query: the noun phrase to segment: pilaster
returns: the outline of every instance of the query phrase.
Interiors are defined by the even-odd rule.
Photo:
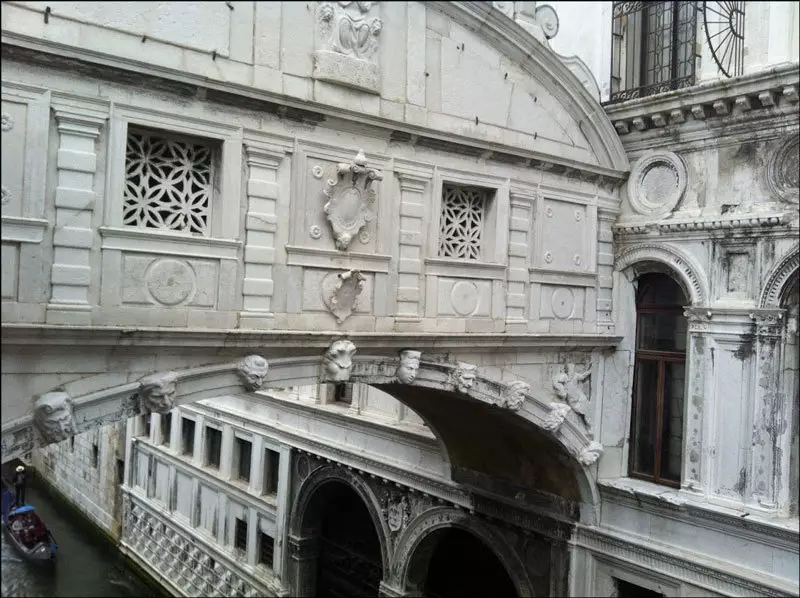
[[[96,144],[106,119],[97,116],[56,109],[55,114],[59,136],[57,160],[57,185],[55,195],[55,222],[53,242],[53,258],[51,282],[51,294],[46,313],[46,322],[50,324],[91,325],[90,287],[91,283],[91,250],[94,238],[93,217],[96,202],[95,181],[97,162]]]
[[[605,255],[614,256],[613,243],[613,232],[612,227],[619,214],[615,211],[598,208],[597,213],[597,290],[596,307],[599,332],[605,332],[613,330],[614,325],[612,312],[613,304],[613,274],[614,268],[613,259],[604,260],[600,257]]]
[[[234,432],[231,425],[225,424],[222,430],[222,437],[220,451],[220,462],[219,466],[220,476],[223,480],[230,480],[232,477],[232,469],[234,438]]]
[[[265,449],[262,437],[254,434],[251,455],[251,473],[250,478],[249,491],[258,496],[262,496],[264,484],[264,457]]]
[[[282,446],[279,450],[280,458],[275,526],[275,562],[279,564],[275,569],[276,576],[283,577],[282,572],[286,569],[282,565],[287,559],[288,522],[291,512],[290,480],[291,472],[291,449]]]
[[[685,311],[684,315],[688,321],[688,349],[686,363],[687,370],[686,377],[687,382],[685,396],[686,401],[684,431],[684,447],[682,481],[682,489],[700,495],[705,494],[708,482],[706,472],[706,457],[709,451],[704,441],[707,437],[705,428],[708,424],[706,403],[710,398],[707,392],[710,381],[706,374],[710,349],[709,335],[712,314],[709,310],[692,308]]]
[[[510,197],[507,284],[506,303],[506,315],[505,332],[510,333],[527,333],[527,327],[526,306],[528,305],[529,267],[530,232],[532,227],[532,205],[535,200],[535,195],[518,192],[511,190]]]
[[[396,317],[399,329],[413,330],[420,325],[423,312],[423,258],[422,251],[424,230],[423,221],[425,213],[424,194],[431,179],[417,175],[398,173],[400,185],[400,251],[398,265],[398,284]]]
[[[777,509],[777,475],[780,470],[779,445],[780,429],[785,410],[784,402],[791,404],[792,399],[781,394],[781,338],[784,310],[774,309],[754,311],[750,316],[755,325],[756,338],[755,349],[756,384],[752,409],[752,449],[748,485],[747,502],[757,507],[772,511]],[[788,416],[790,409],[785,412]]]
[[[272,329],[276,325],[272,305],[274,291],[273,272],[275,257],[275,239],[277,228],[276,206],[279,198],[280,188],[278,180],[278,170],[286,154],[246,145],[246,157],[248,168],[247,193],[247,208],[245,226],[243,310],[240,314],[240,328]]]

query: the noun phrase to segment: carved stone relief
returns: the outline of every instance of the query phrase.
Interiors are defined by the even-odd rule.
[[[656,152],[640,158],[633,166],[628,183],[628,198],[632,208],[641,215],[654,216],[663,215],[674,210],[682,198],[687,187],[687,169],[681,158],[672,152]]]
[[[459,392],[465,393],[473,387],[475,379],[477,376],[477,366],[475,365],[462,362],[458,362],[456,367],[451,376],[452,383]]]
[[[336,318],[339,324],[343,323],[355,310],[358,304],[358,297],[363,289],[366,278],[357,270],[350,270],[344,273],[337,274],[336,278],[330,277],[323,278],[323,301],[330,311]]]
[[[525,396],[530,390],[530,384],[517,380],[508,383],[503,392],[501,401],[501,406],[509,409],[513,411],[519,410],[525,400]]]
[[[2,118],[1,122],[2,124],[1,129],[2,127],[2,132],[7,132],[12,130],[14,123],[13,117],[7,113],[2,113]]]
[[[173,306],[185,302],[191,295],[195,288],[195,277],[191,266],[185,261],[173,259],[160,259],[151,265],[146,275],[146,283],[148,291],[155,301],[165,306]]]
[[[142,412],[147,413],[153,412],[163,414],[168,412],[173,409],[177,390],[178,373],[170,371],[168,372],[158,373],[146,376],[140,379],[139,396],[142,402]]]
[[[589,411],[590,405],[590,401],[582,387],[582,383],[591,377],[591,368],[581,373],[575,371],[575,364],[567,363],[563,371],[557,374],[553,378],[553,388],[557,396],[566,402],[569,406],[583,421],[587,429],[588,434],[592,435],[592,430]]]
[[[584,465],[592,465],[598,460],[603,453],[603,445],[597,442],[591,442],[588,446],[583,449],[579,457],[579,461]]]
[[[76,423],[73,408],[73,403],[67,392],[57,391],[43,394],[34,403],[33,417],[35,427],[46,444],[61,442],[76,433]]]
[[[793,204],[800,202],[800,183],[799,179],[800,161],[798,155],[800,151],[800,140],[796,132],[787,136],[773,153],[768,162],[766,172],[767,184],[771,193],[782,201]]]
[[[420,363],[421,352],[414,350],[404,350],[400,352],[400,364],[396,371],[396,377],[402,384],[412,384],[416,379]]]
[[[383,511],[390,531],[395,532],[399,532],[407,526],[411,515],[411,509],[406,494],[402,493],[399,498],[390,496],[392,494],[387,494],[385,505]]]
[[[242,382],[246,389],[252,392],[262,388],[264,379],[268,371],[268,361],[259,355],[249,355],[242,360],[237,366],[237,374]]]
[[[327,187],[323,192],[328,199],[323,208],[332,230],[336,247],[341,250],[346,250],[352,241],[367,223],[372,221],[373,215],[370,209],[376,198],[373,182],[383,180],[382,171],[367,167],[367,161],[362,149],[358,153],[351,163],[338,163],[337,168],[337,178],[327,180]]]
[[[323,357],[323,382],[345,382],[349,381],[352,365],[352,358],[356,351],[355,345],[350,340],[339,340],[333,342]]]
[[[569,405],[565,403],[558,403],[554,402],[549,405],[549,412],[545,418],[543,426],[547,431],[556,432],[563,423],[567,415],[571,409]]]
[[[319,50],[314,53],[314,78],[338,83],[373,93],[380,92],[380,72],[376,57],[376,53],[384,22],[377,16],[377,2],[358,2],[340,1],[321,3],[317,10]]]

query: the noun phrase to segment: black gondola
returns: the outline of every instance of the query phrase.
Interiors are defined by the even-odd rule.
[[[14,493],[9,487],[3,488],[2,523],[4,532],[19,553],[27,560],[38,563],[55,563],[58,547],[54,536],[41,519],[33,506],[29,505],[18,506],[14,505]]]

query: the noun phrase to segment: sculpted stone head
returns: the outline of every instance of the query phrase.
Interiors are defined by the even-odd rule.
[[[471,389],[477,376],[477,366],[475,365],[462,362],[457,362],[457,368],[454,374],[454,384],[459,392],[467,392],[467,390]]]
[[[345,382],[349,381],[352,365],[352,358],[356,351],[355,345],[350,340],[339,340],[332,343],[326,352],[323,357],[324,376],[327,381],[338,382]]]
[[[412,384],[416,378],[420,364],[421,352],[414,350],[404,350],[400,352],[400,364],[396,372],[396,376],[399,381],[405,384]]]
[[[57,443],[76,433],[76,426],[73,409],[73,402],[67,393],[62,391],[44,393],[34,402],[33,422],[46,443]]]
[[[524,381],[517,380],[508,383],[503,394],[504,406],[511,410],[517,411],[524,402],[526,393],[530,391],[530,385]]]
[[[268,362],[262,357],[258,355],[249,355],[240,362],[237,367],[237,373],[244,386],[251,392],[261,389],[268,370]]]
[[[164,414],[173,409],[177,390],[178,373],[170,371],[168,372],[158,373],[146,376],[140,379],[139,395],[143,403],[144,410],[150,412],[160,413]]]

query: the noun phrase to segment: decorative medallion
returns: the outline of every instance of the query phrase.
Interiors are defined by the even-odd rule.
[[[583,216],[583,212],[579,210],[576,210],[575,213],[575,220],[579,222],[582,220]]]
[[[771,156],[767,165],[766,174],[767,183],[771,194],[788,203],[795,204],[800,203],[800,190],[799,179],[800,163],[798,155],[800,151],[800,138],[796,132],[785,138]]]
[[[544,257],[545,262],[547,263],[551,263],[553,261],[553,257],[551,252],[547,251],[549,252],[545,252]]]
[[[553,212],[552,208],[548,206],[545,210],[545,214],[548,218],[552,218],[553,216]]]
[[[316,225],[312,225],[309,229],[309,235],[312,239],[317,240],[321,238],[322,234],[322,230],[320,226]]]
[[[341,163],[337,164],[337,180],[327,180],[328,187],[323,191],[328,200],[324,207],[324,211],[330,224],[334,236],[336,247],[341,250],[346,250],[352,240],[368,222],[372,221],[373,215],[370,209],[377,195],[371,183],[383,180],[382,171],[367,167],[367,161],[362,149],[357,155],[351,164]]]
[[[358,236],[359,242],[362,244],[368,244],[371,240],[371,236],[368,230],[364,229],[363,229],[359,232]]]
[[[173,259],[160,259],[152,263],[145,276],[147,288],[150,294],[155,301],[165,306],[174,306],[180,304],[189,299],[195,288],[195,273],[187,261]]]
[[[308,457],[303,455],[298,458],[296,469],[297,468],[298,477],[302,483],[308,476],[310,472],[310,465]]]
[[[580,266],[582,261],[581,255],[577,254],[573,256],[573,262],[576,266]]]
[[[355,310],[358,305],[358,297],[363,289],[366,278],[357,270],[351,270],[344,273],[336,274],[335,278],[330,274],[322,281],[323,300],[330,311],[336,318],[339,324],[343,323]]]
[[[478,289],[474,282],[462,280],[455,283],[451,289],[450,298],[453,309],[459,316],[468,316],[473,314],[478,307],[479,299],[479,294]]]
[[[679,156],[672,152],[658,152],[649,154],[641,158],[634,164],[628,183],[628,199],[633,209],[640,214],[650,216],[658,216],[666,214],[674,210],[684,195],[687,184],[687,172],[685,164]]]
[[[13,118],[10,114],[6,113],[2,113],[2,132],[8,132],[13,128],[14,122]]]
[[[573,290],[565,287],[561,287],[554,290],[551,296],[551,307],[555,317],[562,320],[570,318],[573,313],[575,303]]]
[[[324,172],[322,166],[318,165],[316,165],[312,168],[311,173],[312,171],[312,176],[317,179],[321,179],[323,176]]]
[[[549,5],[545,4],[536,7],[534,15],[536,23],[541,27],[544,34],[548,40],[554,38],[557,34],[559,30],[559,20],[555,9]]]

